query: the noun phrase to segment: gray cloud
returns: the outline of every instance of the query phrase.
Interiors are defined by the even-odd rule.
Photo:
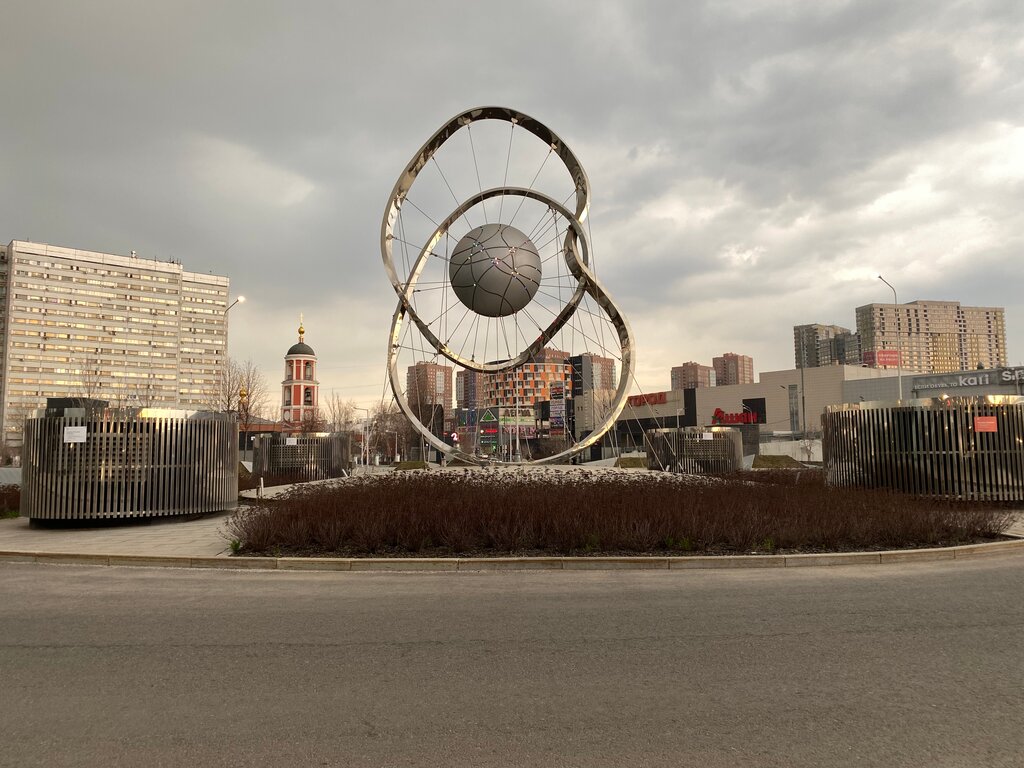
[[[386,327],[395,300],[379,266],[379,217],[399,169],[440,122],[468,105],[505,103],[540,117],[572,143],[590,173],[595,196],[591,222],[600,272],[638,330],[644,388],[664,387],[670,365],[731,350],[753,354],[758,371],[792,366],[791,325],[819,321],[853,325],[853,307],[889,297],[874,277],[882,270],[901,290],[901,299],[940,298],[1006,306],[1010,361],[1024,360],[1024,309],[1016,276],[1024,230],[1019,202],[1024,190],[1024,7],[1018,2],[778,2],[756,3],[323,4],[303,7],[246,3],[135,4],[116,2],[56,5],[21,3],[5,8],[0,64],[0,236],[183,261],[191,269],[225,273],[251,300],[232,319],[232,354],[254,358],[274,379],[301,310],[323,363],[324,385],[367,402],[381,390]]]

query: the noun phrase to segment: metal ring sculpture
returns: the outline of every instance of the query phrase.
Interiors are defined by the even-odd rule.
[[[536,464],[555,463],[571,457],[596,443],[613,425],[624,407],[633,370],[633,340],[628,322],[595,275],[590,264],[590,246],[583,224],[589,209],[589,181],[578,159],[559,136],[537,120],[513,109],[501,107],[481,107],[458,114],[443,125],[423,146],[404,169],[393,189],[384,214],[381,231],[381,249],[385,269],[398,297],[398,304],[393,316],[388,353],[388,371],[391,387],[401,410],[431,446],[453,458],[479,464],[486,462],[438,438],[417,418],[402,389],[398,369],[401,329],[407,317],[437,353],[463,368],[484,373],[507,371],[530,361],[567,323],[587,295],[593,298],[615,329],[621,354],[618,381],[613,401],[604,418],[587,437],[565,450],[548,457],[525,463]],[[537,201],[564,218],[568,224],[562,249],[566,266],[577,283],[570,298],[535,340],[510,359],[499,362],[478,362],[453,349],[416,313],[412,299],[416,285],[425,265],[442,239],[449,236],[449,228],[469,210],[489,199],[502,197],[523,198]],[[393,255],[394,229],[402,207],[418,175],[447,141],[464,128],[484,120],[503,121],[524,129],[546,143],[568,171],[575,186],[575,210],[571,211],[559,202],[531,188],[502,186],[483,190],[462,202],[437,227],[421,249],[407,276],[403,280],[396,271]],[[480,232],[474,230],[460,241],[468,243],[471,251],[481,251]],[[503,297],[494,313],[506,314],[521,308],[510,304],[507,310]],[[473,310],[461,293],[459,299]]]

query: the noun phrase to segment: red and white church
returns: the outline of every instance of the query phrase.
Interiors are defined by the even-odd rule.
[[[316,378],[317,357],[314,351],[304,340],[305,329],[300,315],[300,324],[298,328],[298,342],[287,351],[285,358],[285,378],[282,383],[283,392],[282,425],[286,431],[299,431],[304,427],[319,421],[318,407],[319,403],[319,382]]]

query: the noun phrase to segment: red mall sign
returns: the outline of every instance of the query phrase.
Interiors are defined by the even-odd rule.
[[[646,405],[650,405],[663,404],[667,403],[667,392],[663,391],[648,394],[634,395],[628,398],[628,405],[632,407],[638,407]]]
[[[974,419],[974,432],[986,432],[995,433],[998,431],[996,417],[994,416],[976,416]]]
[[[712,417],[712,424],[720,425],[721,424],[754,424],[758,423],[758,414],[752,411],[737,413],[726,413],[720,408],[716,408]]]

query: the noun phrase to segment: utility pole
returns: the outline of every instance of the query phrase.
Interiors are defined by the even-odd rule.
[[[801,366],[800,371],[800,378],[801,382],[800,386],[801,394],[801,415],[802,435],[803,439],[807,439],[806,410],[805,379],[804,376],[804,366]]]
[[[897,357],[897,369],[899,399],[901,402],[903,398],[902,373],[902,360],[899,309],[896,289],[880,275],[877,277],[892,290],[894,298],[894,311],[896,315],[896,335]]]
[[[519,402],[518,387],[515,388],[515,416],[514,416],[516,435],[516,444],[515,449],[517,457],[521,460],[520,432],[519,425]]]

